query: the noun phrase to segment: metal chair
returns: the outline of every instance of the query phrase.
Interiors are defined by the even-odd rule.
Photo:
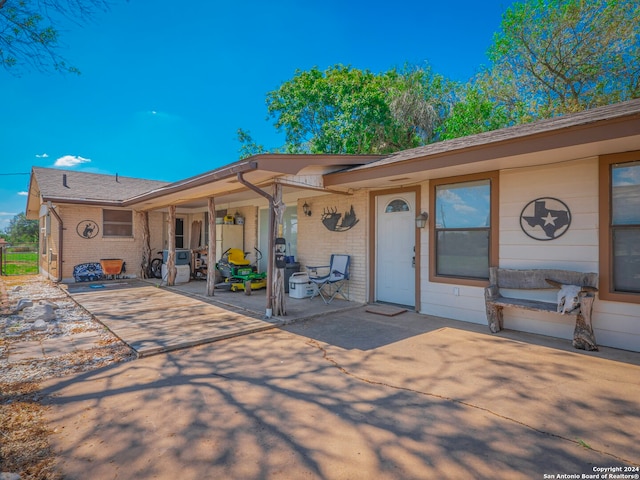
[[[338,295],[342,296],[345,300],[349,300],[348,296],[350,256],[343,254],[332,254],[330,260],[330,265],[326,266],[307,266],[306,269],[310,272],[309,279],[316,287],[311,299],[318,295],[322,298],[325,304],[329,304]],[[318,276],[317,271],[324,268],[328,268],[330,273]]]

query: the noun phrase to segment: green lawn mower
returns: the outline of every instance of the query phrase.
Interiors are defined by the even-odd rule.
[[[247,289],[254,290],[265,288],[267,284],[266,273],[258,273],[256,264],[252,265],[250,261],[246,257],[249,253],[238,249],[230,248],[224,252],[220,260],[216,265],[216,268],[224,279],[223,282],[216,284],[216,288],[227,288],[234,292],[239,290],[248,291]],[[256,249],[256,263],[262,256],[260,250]]]

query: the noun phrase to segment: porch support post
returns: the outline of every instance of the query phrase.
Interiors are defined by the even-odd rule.
[[[214,197],[208,197],[208,236],[209,240],[207,254],[207,296],[214,296],[216,272],[215,262],[216,256],[216,216],[215,201]]]
[[[168,247],[167,270],[167,278],[166,282],[167,286],[174,286],[177,272],[175,261],[176,255],[175,234],[176,212],[176,205],[172,205],[168,207]]]
[[[274,245],[270,251],[271,255],[270,261],[272,265],[273,276],[267,280],[272,283],[273,297],[273,313],[276,315],[286,315],[285,293],[284,282],[284,269],[276,267],[275,262]],[[285,206],[282,200],[282,185],[277,182],[274,183],[273,206],[271,212],[271,218],[273,223],[272,232],[273,230],[272,241],[276,236],[280,237],[283,236],[283,221]]]
[[[271,195],[244,179],[242,172],[237,172],[237,178],[239,183],[267,199],[269,202],[269,221],[268,236],[269,240],[267,262],[267,279],[266,292],[267,302],[265,316],[267,318],[271,318],[273,314],[273,295],[272,284],[274,260],[274,248],[275,244],[274,240],[275,236],[274,225],[274,200]]]
[[[149,215],[147,211],[136,211],[141,228],[142,244],[142,257],[141,270],[139,274],[140,278],[144,279],[148,278],[148,270],[150,265],[151,259],[150,233],[149,222]]]
[[[580,349],[590,351],[598,351],[598,348],[592,326],[592,309],[595,298],[593,295],[581,293],[580,296],[580,309],[576,319],[576,323],[574,333],[573,345],[576,349]]]

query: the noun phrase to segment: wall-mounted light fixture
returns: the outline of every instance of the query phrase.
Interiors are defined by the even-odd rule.
[[[303,208],[303,212],[305,216],[311,216],[312,214],[311,210],[309,205],[305,202],[302,207]]]
[[[421,229],[425,228],[427,224],[428,218],[428,213],[424,212],[422,212],[417,216],[415,220],[416,224],[416,228]]]

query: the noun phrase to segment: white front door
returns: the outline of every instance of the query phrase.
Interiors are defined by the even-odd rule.
[[[415,204],[415,192],[404,192],[396,194],[382,195],[376,197],[376,300],[408,306],[415,306],[415,219],[416,215]]]

